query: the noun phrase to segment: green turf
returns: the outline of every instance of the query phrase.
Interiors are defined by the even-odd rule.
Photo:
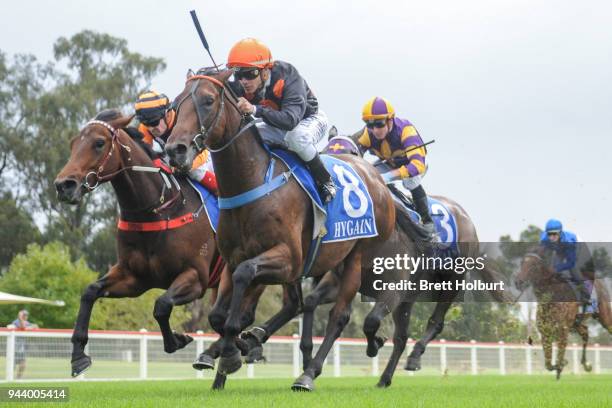
[[[257,380],[229,380],[224,391],[210,391],[211,380],[124,382],[87,382],[49,383],[48,386],[69,386],[70,402],[59,406],[114,407],[277,407],[393,407],[399,406],[418,407],[555,407],[584,407],[595,408],[612,406],[612,375],[567,375],[559,381],[548,375],[544,376],[430,376],[398,377],[389,389],[376,389],[374,378],[320,378],[316,383],[316,391],[309,393],[293,393],[289,389],[293,379]],[[19,404],[19,406],[58,406],[54,404]],[[28,384],[28,388],[44,384]]]

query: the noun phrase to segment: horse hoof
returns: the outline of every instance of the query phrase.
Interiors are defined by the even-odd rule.
[[[86,355],[84,355],[75,360],[71,361],[71,376],[76,377],[80,375],[92,366],[92,361],[90,357]]]
[[[291,387],[291,391],[296,391],[309,392],[314,390],[314,383],[312,378],[304,374],[302,374],[294,383]]]
[[[404,369],[410,371],[417,371],[421,369],[420,356],[419,358],[415,357],[409,357],[405,366]]]
[[[190,343],[194,340],[193,339],[190,335],[176,333],[174,334],[176,341],[177,339],[178,347],[177,349],[181,349],[185,347]]]
[[[366,353],[369,358],[370,357],[374,357],[378,355],[378,351],[383,347],[387,339],[379,336],[375,336],[374,341],[374,345],[370,346],[369,344]]]
[[[262,361],[266,362],[265,361],[265,357],[263,355],[263,347],[259,346],[250,349],[245,359],[245,362],[249,364],[256,363]]]
[[[240,356],[240,352],[236,351],[235,353],[228,357],[221,357],[218,369],[218,372],[223,375],[228,375],[234,373],[240,369],[242,365],[242,362]]]
[[[561,370],[557,370],[556,377],[557,380],[560,380],[561,374]]]
[[[591,372],[593,367],[592,367],[591,363],[587,362],[583,364],[583,367],[586,372]]]
[[[193,368],[197,370],[214,369],[215,365],[215,361],[214,360],[210,355],[202,353],[197,359],[196,359],[192,365]]]
[[[377,384],[376,386],[379,388],[388,388],[391,384],[391,379],[383,379],[381,378]]]
[[[227,377],[224,375],[217,373],[217,374],[214,381],[212,385],[212,390],[214,390],[219,391],[224,389],[225,384]]]
[[[240,351],[240,352],[242,356],[246,356],[248,355],[250,350],[250,346],[248,342],[243,339],[239,338],[236,338],[235,341],[236,345]]]

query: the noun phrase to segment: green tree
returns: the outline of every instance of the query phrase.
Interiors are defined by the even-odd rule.
[[[32,323],[37,323],[40,327],[59,328],[72,328],[77,314],[81,295],[85,287],[97,278],[97,274],[89,269],[83,259],[72,263],[69,248],[60,242],[53,242],[42,247],[37,244],[29,245],[25,254],[17,255],[13,260],[8,270],[0,280],[0,291],[8,292],[19,295],[54,300],[62,300],[66,303],[64,307],[54,307],[34,304],[29,306]],[[0,322],[8,323],[15,319],[18,310],[24,305],[8,305],[0,309]]]
[[[0,55],[0,150],[8,155],[7,167],[1,176],[13,180],[16,196],[30,212],[39,214],[47,221],[44,236],[45,241],[59,240],[68,244],[75,254],[83,254],[91,243],[92,234],[105,225],[104,221],[116,217],[115,201],[105,189],[89,195],[77,207],[57,203],[53,180],[69,156],[69,141],[88,120],[101,110],[107,108],[124,108],[131,104],[138,92],[144,89],[155,75],[166,67],[162,59],[144,56],[130,51],[125,40],[87,30],[70,37],[58,39],[54,46],[54,61],[42,64],[32,55],[16,55],[10,63],[4,54]]]
[[[6,192],[0,196],[0,231],[6,232],[0,235],[0,270],[4,270],[9,265],[15,254],[24,252],[29,243],[40,241],[40,233],[29,214],[24,210],[18,207],[17,203],[10,193]]]

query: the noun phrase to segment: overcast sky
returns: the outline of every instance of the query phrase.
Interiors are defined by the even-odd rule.
[[[542,226],[549,217],[560,218],[568,228],[587,241],[611,241],[612,180],[612,1],[478,0],[450,1],[263,1],[115,1],[92,2],[57,0],[50,2],[9,2],[3,5],[3,23],[0,27],[1,49],[9,54],[30,53],[45,61],[52,58],[52,43],[59,37],[90,29],[127,39],[130,50],[165,59],[169,67],[150,85],[173,98],[182,88],[186,70],[210,64],[193,27],[188,11],[196,9],[217,62],[224,62],[232,44],[243,37],[253,36],[268,44],[275,58],[293,63],[315,91],[322,108],[342,133],[351,133],[361,127],[360,114],[363,104],[374,95],[384,96],[393,103],[399,116],[413,122],[425,140],[436,139],[428,154],[429,171],[423,182],[427,192],[447,196],[459,202],[473,218],[482,240],[493,240],[509,232],[515,237],[528,223]]]

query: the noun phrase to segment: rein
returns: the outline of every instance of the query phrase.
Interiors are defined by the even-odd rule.
[[[225,98],[240,113],[235,101],[237,98],[232,89],[222,82],[215,78],[207,75],[193,75],[188,78],[186,82],[196,81],[192,86],[188,94],[183,97],[176,105],[177,117],[181,105],[190,97],[195,109],[198,120],[199,130],[197,134],[193,136],[191,142],[199,153],[206,148],[212,153],[218,153],[228,148],[240,136],[248,129],[262,120],[259,119],[253,120],[249,120],[249,116],[241,113],[241,121],[239,125],[239,131],[224,145],[217,149],[210,147],[206,142],[212,130],[216,127],[225,107]],[[197,100],[195,93],[199,86],[201,80],[207,80],[220,88],[220,100],[219,107],[209,126],[204,125],[206,119]],[[233,98],[228,97],[225,93],[226,89]],[[250,121],[247,125],[243,127],[244,121]]]
[[[249,117],[241,113],[241,119],[238,132],[226,143],[219,148],[212,148],[206,143],[211,131],[217,124],[225,106],[224,102],[226,97],[232,106],[239,112],[237,105],[225,94],[225,88],[229,89],[229,93],[235,98],[231,90],[226,84],[213,77],[206,75],[193,75],[187,79],[187,83],[194,80],[196,81],[192,86],[188,95],[186,95],[178,102],[176,109],[178,118],[178,111],[182,103],[190,96],[196,111],[200,128],[198,133],[193,137],[191,142],[199,152],[206,148],[212,153],[218,153],[225,150],[250,128],[260,121],[259,119],[252,120],[245,126],[243,126],[244,121]],[[218,197],[219,209],[232,209],[241,207],[257,200],[267,195],[286,184],[294,173],[292,169],[273,177],[275,161],[271,156],[263,184],[255,188],[232,197]],[[219,108],[211,122],[211,126],[207,127],[205,126],[202,112],[196,98],[195,93],[200,83],[200,80],[207,80],[221,88]],[[202,138],[202,144],[199,143],[199,138]],[[264,143],[264,148],[269,151]]]
[[[129,153],[131,153],[131,148],[119,141],[119,131],[109,124],[105,122],[97,120],[93,120],[88,122],[85,126],[94,125],[100,125],[107,129],[111,134],[111,146],[106,156],[96,171],[91,171],[84,177],[83,186],[89,191],[93,191],[102,183],[111,180],[118,175],[124,172],[129,171],[155,173],[159,173],[163,181],[163,185],[158,202],[140,209],[130,210],[122,209],[122,212],[135,213],[149,211],[155,214],[159,214],[173,206],[183,194],[179,184],[172,174],[172,170],[159,159],[154,160],[155,167],[133,165],[123,167],[116,171],[106,174],[102,174],[106,165],[112,156],[115,150],[115,145],[118,145]],[[165,220],[150,222],[131,222],[120,219],[118,223],[118,229],[128,231],[159,231],[169,229],[177,228],[188,223],[192,222],[196,219],[203,208],[203,204],[195,213],[190,213],[171,220]],[[165,199],[166,191],[175,189],[177,192],[168,200]],[[93,185],[88,181],[92,175],[96,178]],[[131,161],[131,156],[128,156],[128,161]]]

